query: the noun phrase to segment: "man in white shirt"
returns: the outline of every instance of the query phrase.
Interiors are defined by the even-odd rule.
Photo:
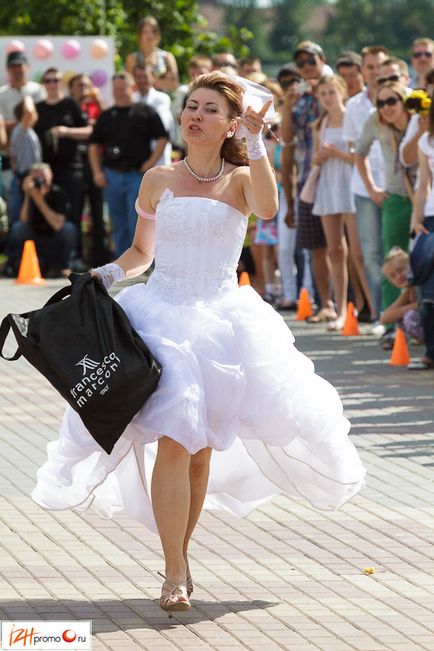
[[[25,96],[31,96],[35,104],[45,98],[45,94],[43,89],[40,84],[28,80],[29,68],[26,56],[20,52],[16,51],[8,53],[6,63],[9,82],[0,88],[0,113],[5,120],[8,136],[13,128],[17,123],[14,111],[15,106],[22,101]],[[3,187],[8,189],[11,179],[10,160],[7,150],[0,151],[2,162],[2,173]]]
[[[377,197],[369,195],[356,167],[354,165],[351,188],[355,198],[357,223],[364,259],[365,268],[369,286],[377,313],[372,316],[376,321],[379,317],[381,310],[381,290],[383,251],[381,225],[381,203]],[[344,139],[349,143],[350,148],[354,147],[361,133],[364,123],[373,109],[377,90],[377,80],[381,64],[388,58],[388,50],[382,46],[367,46],[362,51],[362,72],[366,85],[364,90],[350,99],[347,104],[347,108],[344,119]],[[375,187],[379,189],[384,188],[384,163],[380,144],[377,140],[372,146],[368,158],[369,164]]]
[[[8,83],[0,87],[0,112],[6,120],[6,125],[9,131],[16,123],[16,119],[13,112],[14,107],[26,96],[31,96],[35,104],[45,98],[44,92],[40,84],[29,80],[28,79],[29,68],[26,56],[20,52],[10,52],[7,58],[7,71],[9,79]]]
[[[152,66],[138,64],[134,67],[133,74],[137,90],[133,93],[133,101],[139,103],[143,103],[148,105],[155,109],[172,141],[174,130],[174,121],[171,109],[171,100],[167,93],[156,90],[153,85],[154,80]],[[165,146],[163,154],[155,165],[167,165],[171,163],[172,151],[172,145],[170,141]],[[153,149],[154,143],[151,144]]]

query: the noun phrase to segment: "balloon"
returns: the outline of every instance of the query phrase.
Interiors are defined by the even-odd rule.
[[[24,52],[25,50],[25,46],[23,42],[19,40],[15,39],[11,41],[10,41],[6,48],[6,53],[17,52]]]
[[[36,58],[41,59],[46,59],[52,54],[53,50],[53,44],[47,39],[41,39],[36,42],[33,49],[33,52]]]
[[[37,82],[38,83],[42,83],[43,72],[42,70],[38,70],[33,73],[33,81]]]
[[[64,86],[67,87],[70,80],[78,74],[77,71],[71,70],[66,70],[62,75],[62,81]]]
[[[102,39],[96,38],[92,43],[90,50],[91,56],[95,58],[103,58],[108,52],[108,46],[107,42]]]
[[[98,70],[94,70],[90,75],[90,78],[92,82],[95,87],[99,88],[103,86],[107,83],[108,79],[108,75],[105,71],[101,69],[96,69]]]
[[[81,46],[79,42],[75,39],[69,39],[63,44],[62,49],[62,53],[64,57],[68,59],[72,59],[76,57],[80,54],[81,50]]]

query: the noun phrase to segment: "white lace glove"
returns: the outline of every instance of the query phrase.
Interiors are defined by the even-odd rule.
[[[265,145],[262,136],[262,130],[256,134],[251,133],[246,129],[245,139],[247,148],[247,153],[248,159],[253,160],[257,160],[267,155]]]
[[[115,263],[108,263],[108,264],[95,268],[91,269],[91,274],[99,278],[107,291],[115,282],[116,282],[125,278],[125,273],[119,265]]]

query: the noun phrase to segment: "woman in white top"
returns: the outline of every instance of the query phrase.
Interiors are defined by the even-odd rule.
[[[314,151],[313,162],[321,166],[317,190],[312,213],[321,217],[331,262],[331,271],[337,308],[337,319],[327,324],[328,330],[341,330],[344,325],[347,307],[348,273],[348,258],[347,237],[351,248],[352,256],[371,314],[375,312],[365,272],[362,252],[357,229],[354,201],[351,189],[351,181],[353,158],[343,137],[343,125],[347,92],[345,81],[338,76],[328,75],[320,80],[317,90],[323,113],[314,126]]]

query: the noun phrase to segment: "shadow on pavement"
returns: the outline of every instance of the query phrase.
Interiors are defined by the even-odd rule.
[[[411,439],[381,443],[376,444],[372,447],[385,451],[381,456],[384,458],[397,458],[432,457],[434,450],[434,438],[430,439]],[[434,462],[426,463],[421,462],[421,465],[428,466],[433,466]]]
[[[266,609],[280,604],[279,603],[258,600],[248,601],[233,601],[229,600],[215,601],[196,599],[192,601],[193,606],[190,611],[182,613],[173,613],[172,619],[158,607],[158,600],[144,599],[95,600],[91,601],[83,600],[52,600],[46,599],[4,600],[0,601],[0,612],[2,620],[31,621],[47,620],[60,621],[92,621],[92,631],[94,635],[98,633],[139,629],[165,630],[180,624],[188,625],[206,621],[214,621],[227,614]]]

